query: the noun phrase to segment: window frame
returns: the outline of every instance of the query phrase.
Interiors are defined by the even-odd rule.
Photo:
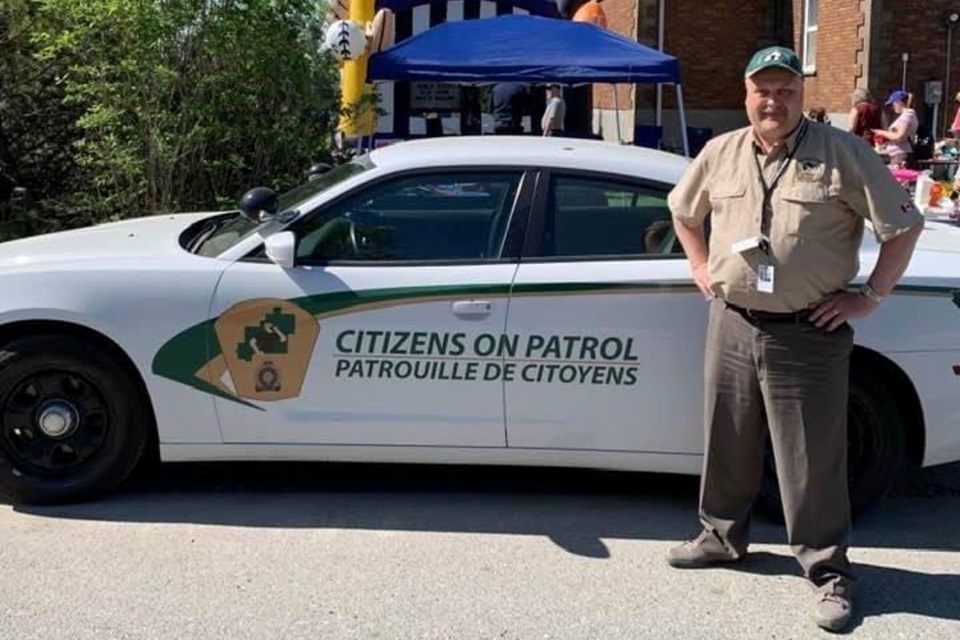
[[[803,5],[803,30],[802,53],[802,67],[805,74],[814,74],[817,68],[815,56],[812,60],[809,58],[810,40],[811,34],[814,34],[817,40],[817,44],[819,49],[819,0],[804,0]],[[810,14],[810,7],[814,2],[817,10],[817,22],[811,25]]]
[[[507,217],[498,257],[480,258],[409,260],[376,260],[295,258],[294,267],[354,266],[370,268],[390,267],[503,264],[519,261],[523,240],[523,233],[529,218],[534,191],[536,187],[536,171],[529,166],[507,165],[460,165],[462,166],[424,167],[393,172],[371,179],[309,211],[283,230],[294,232],[298,248],[303,228],[332,207],[341,206],[345,201],[361,196],[364,191],[381,188],[384,184],[424,176],[433,176],[447,174],[480,173],[516,173],[520,175],[517,191]],[[249,255],[248,261],[269,262],[262,245]]]
[[[520,260],[524,263],[556,263],[577,262],[687,260],[683,252],[664,254],[610,254],[575,256],[545,256],[540,254],[547,218],[547,211],[550,201],[550,189],[556,176],[587,180],[604,180],[616,184],[621,184],[628,188],[652,190],[663,192],[665,201],[674,185],[647,178],[632,177],[621,174],[598,171],[570,169],[542,168],[538,177],[536,192],[533,199],[531,214]]]

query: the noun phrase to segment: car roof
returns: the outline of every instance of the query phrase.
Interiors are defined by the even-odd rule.
[[[657,150],[603,141],[560,137],[487,135],[442,137],[400,142],[374,150],[369,157],[375,165],[388,171],[453,165],[496,166],[510,165],[584,169],[628,175],[670,183],[677,182],[689,163],[688,159],[678,155]]]

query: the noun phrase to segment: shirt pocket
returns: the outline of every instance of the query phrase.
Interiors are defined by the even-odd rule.
[[[722,182],[719,184],[711,187],[709,198],[712,210],[715,215],[722,215],[731,211],[735,211],[743,209],[746,198],[746,185],[738,182]]]
[[[787,236],[814,237],[824,228],[824,223],[829,223],[829,219],[835,211],[837,198],[832,188],[822,182],[795,184],[784,188],[779,195],[782,203],[783,216],[773,216],[780,218],[782,226],[781,231]]]

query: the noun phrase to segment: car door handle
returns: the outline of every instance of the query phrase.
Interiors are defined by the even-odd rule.
[[[480,317],[489,315],[492,311],[492,302],[484,300],[467,300],[465,301],[457,301],[452,303],[452,310],[454,314],[460,317]]]

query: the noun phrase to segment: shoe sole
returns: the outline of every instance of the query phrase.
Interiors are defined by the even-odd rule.
[[[842,633],[848,630],[850,623],[849,619],[839,623],[830,623],[826,621],[816,620],[818,627],[826,631],[834,633]]]
[[[716,557],[714,558],[696,560],[692,560],[676,558],[668,558],[667,561],[671,567],[681,569],[707,568],[719,565],[735,563],[743,558],[732,558]]]

